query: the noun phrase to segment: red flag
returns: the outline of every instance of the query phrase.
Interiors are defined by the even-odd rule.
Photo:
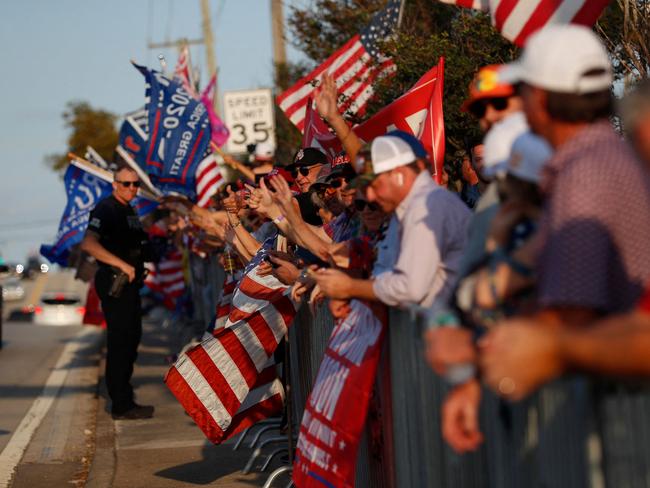
[[[434,166],[433,171],[438,183],[444,161],[445,145],[442,97],[444,78],[444,58],[440,58],[439,63],[422,76],[413,87],[392,103],[384,108],[364,123],[354,128],[355,133],[363,140],[368,142],[376,137],[392,130],[398,129],[415,135],[422,143],[429,154],[430,160]]]
[[[385,8],[376,14],[369,25],[310,73],[277,97],[276,102],[296,127],[302,132],[304,128],[308,98],[312,97],[316,83],[324,73],[333,74],[340,96],[339,111],[354,114],[363,114],[367,103],[373,93],[372,83],[379,77],[393,72],[395,68],[393,61],[382,56],[377,47],[377,42],[387,38],[393,31],[399,17],[400,1],[390,0]]]
[[[530,35],[548,24],[574,23],[589,26],[593,26],[610,0],[439,0],[445,3],[455,4],[460,6],[490,11],[493,25],[497,28],[502,35],[519,46],[523,46]]]
[[[346,318],[338,321],[332,332],[312,390],[307,401],[301,424],[292,478],[298,488],[331,486],[350,488],[354,487],[357,451],[368,409],[369,402],[379,360],[382,341],[387,327],[386,321],[379,320],[373,311],[361,301],[352,300],[350,304],[351,310]]]
[[[302,144],[302,148],[312,147],[322,151],[332,160],[342,151],[342,147],[338,138],[329,128],[314,108],[313,103],[311,98],[309,98],[306,107],[305,123]]]

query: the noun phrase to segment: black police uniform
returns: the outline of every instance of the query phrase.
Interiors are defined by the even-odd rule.
[[[121,203],[112,195],[99,202],[90,215],[88,230],[96,234],[101,245],[107,250],[135,268],[136,277],[134,281],[126,285],[118,297],[108,296],[116,270],[110,266],[99,261],[99,268],[95,277],[95,283],[107,324],[106,382],[109,395],[112,401],[112,414],[121,414],[135,407],[133,389],[130,382],[137,355],[137,349],[142,336],[141,306],[139,290],[143,283],[144,270],[143,261],[143,249],[146,243],[147,235],[143,230],[139,219],[131,205]]]

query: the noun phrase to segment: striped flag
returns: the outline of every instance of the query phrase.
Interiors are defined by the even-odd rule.
[[[212,152],[209,152],[203,160],[199,164],[197,168],[195,178],[196,184],[197,206],[204,208],[210,204],[210,199],[219,189],[225,182],[224,178],[215,156]]]
[[[220,443],[245,428],[262,419],[279,413],[283,405],[284,392],[273,364],[273,354],[295,316],[295,304],[285,295],[257,310],[245,319],[229,325],[182,354],[166,375],[165,383],[212,443]]]
[[[362,115],[367,104],[373,93],[373,82],[378,78],[394,71],[395,67],[393,61],[381,55],[378,48],[378,42],[387,39],[396,27],[401,3],[396,0],[390,0],[385,8],[376,14],[370,23],[361,33],[356,35],[309,74],[277,97],[276,102],[296,127],[302,132],[304,128],[307,103],[308,99],[313,96],[314,88],[323,74],[328,73],[333,75],[340,95],[339,102],[339,111]]]
[[[549,24],[559,24],[574,23],[589,26],[593,25],[609,2],[609,0],[439,0],[443,2],[471,8],[480,9],[491,13],[492,23],[502,35],[519,46],[523,46],[529,35]]]
[[[195,88],[194,78],[192,70],[189,46],[185,43],[181,48],[173,76],[179,79],[188,93],[195,98],[198,98]]]
[[[177,249],[172,249],[169,253],[162,258],[158,263],[147,263],[146,266],[148,273],[145,279],[145,286],[155,293],[162,295],[164,306],[171,310],[175,309],[176,301],[185,292],[185,281],[183,272],[182,255]]]

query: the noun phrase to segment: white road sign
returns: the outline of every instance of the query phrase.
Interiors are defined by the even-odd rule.
[[[230,91],[223,94],[224,121],[230,131],[230,136],[225,146],[228,153],[245,153],[247,145],[263,142],[270,142],[275,148],[275,130],[274,107],[271,89],[257,89],[253,90]]]

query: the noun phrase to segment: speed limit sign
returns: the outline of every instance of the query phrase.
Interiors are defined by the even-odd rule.
[[[230,136],[227,142],[226,149],[229,153],[245,153],[247,145],[265,142],[270,142],[275,148],[275,128],[274,107],[271,89],[255,89],[257,90],[225,91],[223,97],[224,121],[230,131]]]

